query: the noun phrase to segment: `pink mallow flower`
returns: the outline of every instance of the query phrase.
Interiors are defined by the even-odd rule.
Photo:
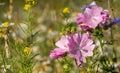
[[[108,18],[108,13],[107,12],[103,10],[103,8],[96,5],[95,5],[90,8],[86,8],[83,15],[82,13],[78,14],[77,18],[77,22],[80,27],[84,30],[87,30],[91,28],[95,29],[98,25],[100,23],[105,23],[105,22]]]
[[[85,33],[82,35],[81,33],[77,33],[69,36],[71,37],[69,43],[69,47],[70,57],[75,58],[76,62],[79,67],[81,66],[81,64],[86,62],[86,58],[84,57],[88,56],[92,56],[93,55],[93,51],[95,47],[95,45],[94,45],[92,40],[91,39],[91,35],[90,37],[89,33]]]
[[[89,33],[84,33],[83,35],[80,33],[75,33],[77,34],[73,34],[66,36],[62,36],[60,40],[56,43],[57,47],[58,47],[60,48],[55,48],[55,49],[51,51],[50,56],[51,58],[56,59],[66,56],[66,53],[68,53],[70,57],[75,59],[78,66],[81,67],[81,64],[86,62],[86,58],[84,57],[88,56],[92,56],[93,54],[93,52],[95,45],[94,45],[92,40],[91,39],[91,35],[90,37]]]

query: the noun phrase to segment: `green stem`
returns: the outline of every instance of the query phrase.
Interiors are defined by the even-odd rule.
[[[117,56],[116,51],[114,47],[114,40],[113,31],[113,27],[110,28],[111,36],[111,42],[113,46],[112,45],[113,48],[113,52],[116,59]],[[112,6],[113,4],[113,0],[109,1],[111,0],[108,0],[108,7],[111,12],[112,17],[115,19],[115,16],[114,11]]]
[[[103,50],[103,46],[102,39],[100,37],[99,39],[101,50],[101,55],[104,55]]]
[[[27,45],[29,45],[32,41],[32,28],[31,23],[32,25],[30,15],[31,10],[29,8],[28,13],[27,19],[28,25],[27,37],[29,41],[27,41]]]
[[[31,9],[28,9],[27,12],[27,26],[28,26],[26,34],[27,35],[26,38],[26,46],[28,46],[29,47],[32,41],[32,24],[30,15],[31,13]],[[26,54],[22,56],[25,58],[22,62],[22,68],[24,73],[31,73],[32,71],[32,63],[28,61],[30,61],[30,58],[28,57],[32,56],[27,54],[26,56]]]
[[[115,18],[114,11],[112,6],[113,4],[113,0],[109,1],[111,0],[108,0],[108,7],[111,12],[112,15],[115,20]],[[114,43],[113,39],[114,41],[113,32],[113,28],[111,26],[110,30],[111,34],[111,41],[112,45]]]
[[[2,47],[1,50],[2,48],[1,52],[2,50],[1,54],[3,63],[4,69],[6,69],[6,61],[5,50],[4,51]]]

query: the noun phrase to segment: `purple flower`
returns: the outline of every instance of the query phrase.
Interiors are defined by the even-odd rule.
[[[102,21],[101,12],[102,12],[102,8],[97,6],[93,6],[90,10],[90,8],[86,8],[85,13],[84,11],[85,20],[86,24],[90,24],[88,26],[91,28],[96,28],[98,24]]]
[[[57,59],[65,56],[67,51],[69,50],[68,43],[69,43],[68,40],[68,36],[62,36],[60,40],[57,42],[56,41],[56,46],[60,48],[55,48],[55,49],[51,51],[50,56],[52,58]]]
[[[88,26],[90,28],[96,28],[101,21],[103,20],[102,17],[101,12],[104,10],[100,7],[96,6],[92,6],[92,8],[86,8],[84,14],[79,14],[77,17],[77,22],[81,28],[82,26],[82,24],[86,24],[86,26]],[[87,30],[85,29],[84,29],[82,30]]]
[[[116,24],[120,24],[120,17],[112,19],[109,25],[106,26],[108,27],[112,27],[112,25]]]
[[[62,36],[60,40],[56,43],[56,46],[59,48],[55,48],[55,49],[51,51],[50,56],[51,58],[56,59],[66,56],[66,52],[67,54],[68,52],[70,57],[75,59],[78,66],[81,67],[82,63],[85,63],[86,62],[86,58],[84,57],[88,56],[92,56],[93,54],[93,52],[95,45],[94,45],[92,40],[91,39],[91,35],[90,37],[89,33],[83,33],[85,34],[77,33],[75,34],[71,34],[66,36]]]
[[[93,54],[93,52],[95,45],[94,46],[92,39],[91,41],[91,37],[88,33],[84,33],[83,35],[80,33],[75,33],[77,34],[70,35],[69,49],[70,53],[70,57],[75,58],[76,61],[78,66],[80,67],[82,63],[85,63],[86,61],[85,57],[88,56],[92,56]]]
[[[117,24],[120,24],[120,17],[114,19],[113,18],[111,22],[113,23],[113,22]]]
[[[105,24],[103,23],[105,23],[108,18],[109,20],[109,15],[107,10],[103,10],[103,8],[96,5],[92,5],[89,9],[89,7],[86,7],[84,13],[82,14],[83,13],[78,14],[77,18],[77,22],[80,27],[84,30],[94,29],[101,23]]]

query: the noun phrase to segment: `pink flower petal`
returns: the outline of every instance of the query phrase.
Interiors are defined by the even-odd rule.
[[[55,48],[57,49],[52,50],[50,54],[50,57],[54,59],[57,59],[65,56],[67,51],[66,49],[59,48]]]
[[[57,42],[56,41],[56,46],[60,48],[63,48],[68,50],[68,45],[69,41],[68,40],[68,36],[62,36],[60,40]]]

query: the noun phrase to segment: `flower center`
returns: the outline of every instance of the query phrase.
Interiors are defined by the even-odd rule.
[[[83,23],[83,24],[80,25],[82,26],[88,26],[88,25]]]

